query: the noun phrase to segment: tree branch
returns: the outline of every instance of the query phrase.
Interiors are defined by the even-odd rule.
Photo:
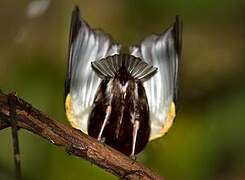
[[[9,111],[10,117],[10,121],[12,133],[12,135],[14,158],[16,173],[16,180],[21,180],[21,166],[20,153],[19,148],[18,131],[16,115],[16,106],[15,104],[16,98],[15,94],[9,94],[8,97]]]
[[[108,146],[99,142],[95,139],[85,134],[80,131],[73,128],[65,125],[48,117],[37,109],[33,107],[28,103],[18,97],[14,96],[11,101],[15,104],[16,110],[15,109],[16,114],[17,124],[18,128],[22,128],[32,132],[48,140],[55,145],[64,147],[68,153],[76,156],[81,157],[95,164],[117,176],[124,179],[164,179],[153,172],[149,169],[145,167],[141,164],[131,159],[123,154]],[[0,90],[0,130],[10,126],[11,125],[10,114],[10,109],[8,101],[9,95],[2,94]]]

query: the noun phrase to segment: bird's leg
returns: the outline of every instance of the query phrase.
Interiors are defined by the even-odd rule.
[[[134,154],[135,154],[135,150],[137,135],[139,127],[139,121],[137,120],[135,120],[133,126],[133,136],[132,149],[130,157],[134,159],[135,159]]]
[[[101,141],[101,137],[104,130],[106,124],[110,116],[112,107],[111,106],[110,104],[108,107],[107,105],[106,111],[106,115],[104,119],[103,123],[98,136],[97,139],[99,141]]]

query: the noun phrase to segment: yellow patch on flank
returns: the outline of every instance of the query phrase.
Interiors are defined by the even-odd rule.
[[[168,131],[171,127],[173,123],[173,121],[176,115],[175,105],[174,102],[171,102],[170,107],[166,121],[160,131],[160,134],[163,136],[167,131],[168,133]]]
[[[78,125],[76,120],[73,115],[72,106],[72,102],[70,94],[68,94],[66,98],[65,104],[66,114],[67,117],[69,122],[71,123],[72,127],[77,128],[78,128]]]

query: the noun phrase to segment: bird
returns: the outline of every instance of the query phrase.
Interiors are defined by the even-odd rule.
[[[128,156],[133,157],[144,149],[148,142],[163,136],[171,127],[176,115],[176,107],[178,96],[178,89],[179,73],[181,58],[182,34],[182,22],[178,15],[173,25],[160,34],[153,34],[148,36],[136,45],[130,46],[127,53],[121,53],[121,44],[117,43],[109,34],[100,29],[91,28],[87,22],[81,17],[79,8],[76,5],[72,13],[68,49],[68,59],[65,83],[65,96],[64,101],[66,116],[72,127],[78,129]]]

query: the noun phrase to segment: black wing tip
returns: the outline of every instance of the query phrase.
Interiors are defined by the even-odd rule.
[[[176,15],[175,18],[175,22],[176,22],[180,24],[181,24],[182,20],[181,16],[180,15]]]
[[[175,18],[175,22],[173,26],[173,32],[175,43],[175,47],[177,52],[178,60],[178,70],[179,72],[180,70],[181,55],[182,47],[182,37],[183,25],[183,21],[182,19],[178,14]],[[174,92],[175,90],[174,96],[174,100],[176,107],[177,110],[178,108],[178,102],[179,94],[179,90],[177,82],[176,81]],[[176,78],[179,79],[180,74],[178,71]]]
[[[174,27],[173,25],[174,34],[175,42],[177,51],[179,58],[181,57],[182,43],[182,37],[183,25],[183,21],[181,17],[179,16],[181,15],[176,15],[175,20]]]
[[[78,5],[75,5],[74,10],[73,8],[72,14],[71,23],[74,24],[80,22],[81,20],[80,10]]]
[[[76,5],[73,10],[72,13],[71,19],[70,30],[70,45],[71,45],[77,35],[81,25],[81,19],[79,7]]]
[[[76,5],[73,10],[72,13],[72,17],[71,22],[74,23],[75,23],[75,22],[80,20],[80,10],[78,6]]]
[[[80,18],[80,11],[78,6],[76,5],[73,10],[72,13],[70,26],[69,43],[68,61],[67,71],[66,75],[65,86],[65,93],[64,97],[66,98],[66,97],[70,90],[71,77],[72,69],[72,65],[71,60],[69,56],[71,52],[70,51],[71,45],[74,41],[78,34],[79,29],[81,25]]]
[[[75,5],[74,10],[73,8],[73,13],[76,14],[80,14],[80,10],[78,5]]]

